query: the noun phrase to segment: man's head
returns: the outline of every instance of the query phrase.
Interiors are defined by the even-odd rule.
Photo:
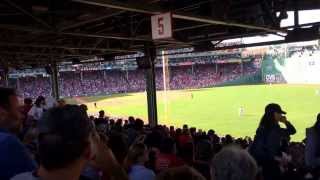
[[[90,136],[92,128],[91,124],[88,119],[85,112],[81,110],[80,106],[72,105],[68,105],[61,107],[53,108],[46,112],[44,114],[39,124],[39,153],[40,163],[42,167],[49,171],[54,170],[67,168],[77,164],[78,165],[84,165],[91,157],[90,140]]]
[[[102,109],[100,112],[99,110],[99,118],[104,118],[105,117],[105,113]]]
[[[234,146],[228,146],[216,155],[213,161],[212,166],[213,164],[212,175],[212,180],[252,180],[256,179],[258,169],[255,161],[247,151],[239,148],[240,147]]]
[[[44,97],[42,96],[40,96],[36,99],[35,104],[37,107],[41,107],[45,106],[46,102]]]
[[[87,112],[88,110],[88,109],[87,105],[83,104],[81,104],[80,107],[82,111]]]
[[[139,119],[136,119],[135,124],[135,129],[139,131],[142,131],[144,126],[144,124],[143,120]]]
[[[32,104],[32,99],[30,98],[25,98],[24,101],[24,105],[26,105],[31,106]]]
[[[5,128],[10,130],[17,129],[20,125],[22,116],[20,111],[19,108],[20,107],[18,97],[14,89],[8,88],[4,88],[0,87],[0,128]]]
[[[60,99],[57,101],[58,107],[64,107],[66,105],[66,101],[64,99]]]

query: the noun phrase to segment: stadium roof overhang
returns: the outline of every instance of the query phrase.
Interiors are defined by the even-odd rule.
[[[286,11],[293,11],[315,9],[320,9],[320,1],[316,0],[301,1],[296,0],[182,0],[88,0],[2,0],[0,4],[0,66],[18,67],[26,65],[43,66],[55,62],[90,59],[94,57],[107,57],[124,54],[131,54],[143,50],[146,43],[152,43],[158,48],[167,49],[187,47],[194,47],[196,51],[201,51],[243,47],[317,39],[318,26],[319,22],[308,24],[314,26],[307,30],[299,31],[299,26],[296,22],[295,31],[288,31],[293,27],[280,28],[280,21],[286,17]],[[164,40],[152,40],[150,16],[164,12],[172,12],[173,22],[173,38]],[[289,38],[274,41],[245,44],[234,44],[222,46],[217,46],[222,40],[259,35],[268,35],[282,36],[289,33]],[[294,38],[306,31],[312,34],[301,38]]]

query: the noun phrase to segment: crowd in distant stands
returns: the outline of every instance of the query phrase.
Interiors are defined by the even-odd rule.
[[[277,104],[272,103],[267,105],[254,137],[235,138],[230,135],[222,136],[217,135],[213,129],[204,131],[185,125],[181,128],[171,126],[159,125],[152,127],[139,118],[131,117],[127,119],[116,119],[108,117],[104,111],[100,111],[98,117],[88,116],[86,105],[69,105],[62,99],[49,103],[48,98],[39,96],[33,104],[33,99],[25,99],[24,105],[20,105],[15,90],[8,88],[0,88],[0,180],[50,180],[54,179],[67,180],[102,180],[106,179],[127,180],[172,180],[176,179],[193,180],[268,180],[293,179],[302,180],[319,178],[320,156],[320,114],[318,114],[315,125],[306,130],[306,139],[302,142],[290,142],[290,136],[296,133],[295,127],[287,120],[285,111]],[[281,122],[284,126],[280,126]]]
[[[128,92],[141,92],[145,91],[146,87],[145,75],[144,70],[131,70],[127,71],[113,70],[97,70],[93,71],[61,72],[59,73],[60,95],[66,97],[83,96],[119,93]],[[169,85],[169,89],[175,89],[198,88],[214,86],[226,82],[234,80],[241,77],[241,75],[250,75],[255,74],[258,70],[253,63],[243,63],[243,74],[242,72],[241,64],[237,63],[227,64],[219,64],[217,70],[216,69],[215,65],[208,65],[180,66],[176,67],[170,66],[168,72],[168,76],[167,80]],[[31,97],[35,98],[35,95],[49,96],[51,91],[50,77],[23,77],[18,80],[17,85],[17,89],[23,97]],[[163,72],[162,68],[156,68],[155,72],[156,76],[156,86],[158,90],[163,89]]]

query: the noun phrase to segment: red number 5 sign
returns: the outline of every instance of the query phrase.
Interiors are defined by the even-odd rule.
[[[166,14],[155,15],[151,17],[152,33],[152,38],[155,39],[163,39],[172,38],[172,18],[171,13],[164,13]]]

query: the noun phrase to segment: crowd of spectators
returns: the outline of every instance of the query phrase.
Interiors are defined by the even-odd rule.
[[[125,71],[119,70],[104,70],[82,71],[59,72],[60,95],[64,97],[86,96],[110,94],[128,92],[143,92],[146,88],[145,73],[143,69]],[[218,64],[216,70],[216,65],[212,64],[187,66],[170,66],[167,81],[168,79],[169,89],[175,89],[198,88],[214,86],[226,82],[234,80],[241,77],[241,75],[250,75],[256,73],[258,70],[252,62],[243,64],[243,72],[240,63],[222,64]],[[23,97],[35,97],[40,95],[45,96],[51,95],[51,88],[50,77],[22,77],[17,80],[17,89]],[[156,86],[158,90],[163,90],[163,72],[162,68],[155,68],[156,80]]]
[[[320,148],[319,144],[320,134],[320,113],[317,117],[315,125],[307,129],[307,136],[304,142],[290,142],[290,136],[296,133],[294,126],[287,120],[285,111],[277,104],[268,104],[257,129],[255,137],[235,138],[230,135],[222,136],[217,135],[213,129],[204,131],[185,125],[181,128],[177,127],[162,125],[151,127],[139,118],[131,117],[127,119],[112,119],[106,116],[103,110],[99,112],[99,117],[88,117],[86,105],[68,105],[62,100],[49,104],[45,97],[38,97],[33,105],[32,99],[26,99],[24,105],[20,105],[15,90],[7,88],[0,88],[0,180],[50,180],[54,179],[67,180],[76,180],[80,179],[89,180],[111,179],[122,180],[169,180],[173,179],[196,180],[266,180],[295,179],[299,180],[319,178],[320,156]],[[284,127],[279,126],[282,122]]]

